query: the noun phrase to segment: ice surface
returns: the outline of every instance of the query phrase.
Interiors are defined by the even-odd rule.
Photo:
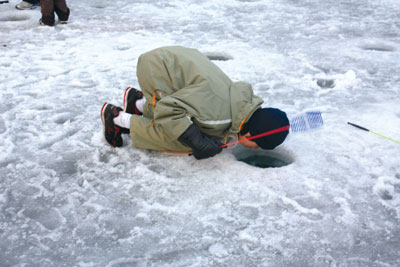
[[[396,0],[363,1],[325,0],[258,0],[144,1],[67,0],[71,10],[70,24],[52,27],[38,27],[40,10],[18,11],[13,7],[20,1],[12,0],[0,7],[0,266],[73,266],[82,267],[113,266],[400,266],[400,148],[397,144],[347,125],[351,121],[396,140],[400,140],[400,25],[399,20],[400,2]],[[293,135],[275,152],[292,163],[280,168],[257,168],[236,160],[235,150],[227,150],[212,159],[197,161],[192,157],[133,149],[128,137],[123,148],[115,149],[107,146],[101,134],[100,109],[105,100],[121,106],[124,88],[137,85],[136,70],[137,57],[144,52],[163,45],[182,45],[199,49],[212,58],[232,79],[249,81],[268,106],[281,108],[291,116],[310,110],[319,110],[323,113],[324,129],[315,132]]]

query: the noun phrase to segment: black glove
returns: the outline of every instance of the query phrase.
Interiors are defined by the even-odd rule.
[[[222,148],[219,147],[223,144],[213,139],[202,134],[199,129],[197,125],[193,124],[178,138],[181,143],[192,148],[193,154],[196,159],[203,159],[207,158],[212,157],[221,152]]]

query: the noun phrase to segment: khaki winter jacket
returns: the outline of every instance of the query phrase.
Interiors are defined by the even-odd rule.
[[[236,135],[240,130],[241,125],[249,119],[256,109],[260,108],[263,101],[259,97],[254,95],[250,84],[243,82],[233,82],[213,63],[205,56],[195,49],[174,46],[155,49],[140,56],[138,61],[137,74],[140,86],[146,99],[143,116],[133,115],[131,121],[131,135],[133,144],[138,148],[173,151],[191,151],[177,140],[192,123],[196,124],[204,134],[214,137],[223,137],[227,135]]]

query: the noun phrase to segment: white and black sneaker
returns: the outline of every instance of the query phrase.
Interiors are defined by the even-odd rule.
[[[21,10],[34,9],[40,6],[40,2],[34,3],[36,4],[31,4],[31,3],[24,1],[20,1],[22,2],[18,4],[14,7],[17,9]]]
[[[103,131],[104,137],[108,144],[114,147],[121,147],[123,144],[123,140],[121,136],[122,132],[122,128],[118,126],[114,123],[113,119],[118,116],[120,111],[122,111],[122,108],[118,107],[115,106],[106,102],[103,106],[101,110],[101,118],[103,126]]]
[[[124,111],[127,113],[131,114],[142,115],[142,114],[136,106],[136,101],[143,98],[143,94],[142,91],[139,90],[132,87],[128,87],[125,92],[124,95],[124,102],[123,100],[124,106]]]

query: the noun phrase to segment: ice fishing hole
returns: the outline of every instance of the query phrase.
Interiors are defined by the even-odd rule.
[[[268,150],[264,150],[260,149],[256,150],[240,146],[234,149],[233,148],[233,153],[237,160],[245,163],[252,166],[262,168],[274,168],[283,167],[292,164],[294,161],[292,157],[288,152],[282,149]]]
[[[364,45],[360,47],[364,50],[383,52],[390,52],[395,51],[395,48],[389,45],[383,44],[367,44],[369,45]]]
[[[381,189],[378,193],[381,199],[386,200],[391,200],[393,199],[393,195],[387,190],[385,189]]]
[[[233,58],[233,57],[225,53],[211,52],[207,52],[203,54],[209,59],[212,60],[221,61],[225,61],[232,60]]]
[[[331,88],[335,87],[335,80],[331,79],[317,79],[317,85],[322,88]]]

